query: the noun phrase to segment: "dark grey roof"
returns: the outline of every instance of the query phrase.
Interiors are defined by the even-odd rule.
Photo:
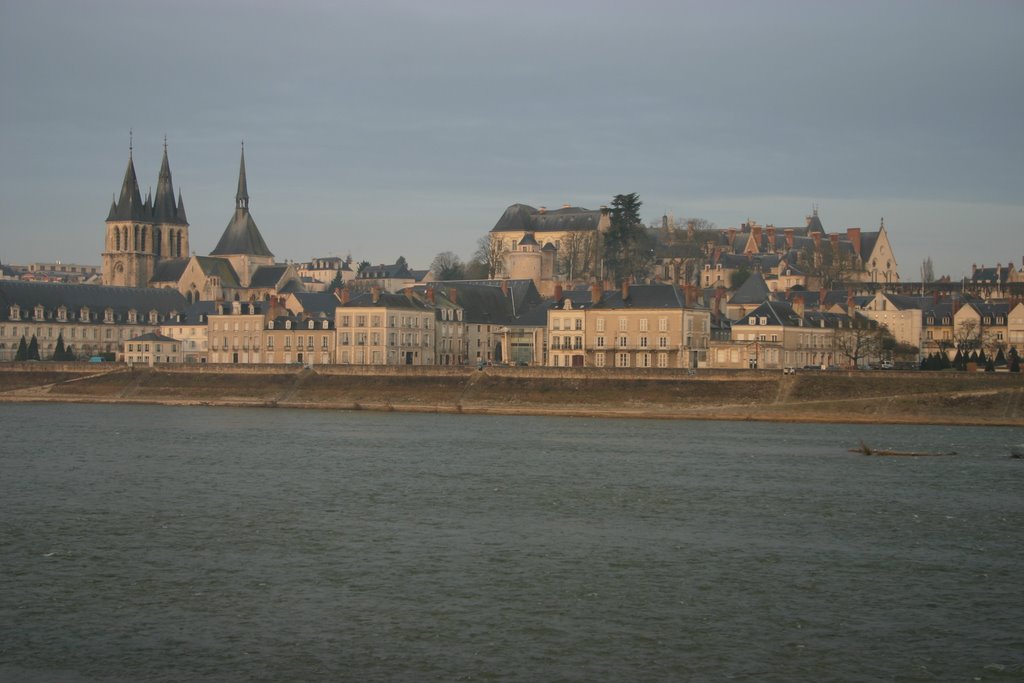
[[[214,256],[197,256],[193,257],[204,274],[208,276],[215,276],[219,278],[222,286],[232,288],[240,288],[240,283],[237,274],[234,269],[229,260]]]
[[[432,287],[454,301],[452,302],[463,309],[465,322],[481,324],[498,324],[508,322],[512,315],[511,301],[503,293],[501,289],[489,286],[459,282],[445,282],[417,286],[415,290],[422,293],[428,288]],[[454,299],[451,294],[454,289],[455,294]]]
[[[158,223],[179,224],[188,225],[184,219],[184,209],[179,213],[175,197],[167,153],[167,147],[165,142],[161,165],[158,178],[157,190],[153,203],[153,220]],[[180,204],[180,195],[178,200]]]
[[[131,153],[130,153],[127,167],[125,173],[119,198],[111,206],[107,221],[134,220],[148,220],[150,216],[142,200]]]
[[[210,252],[210,256],[247,255],[273,257],[273,253],[268,248],[247,208],[236,207],[234,214],[214,250]]]
[[[676,286],[671,284],[657,284],[643,285],[635,284],[629,286],[628,297],[623,299],[621,288],[604,292],[599,303],[591,307],[595,309],[645,308],[683,308],[685,302],[682,294]],[[586,290],[586,304],[592,299],[592,293]]]
[[[510,279],[508,280],[475,280],[439,281],[431,284],[438,286],[453,284],[476,285],[501,288],[503,283],[509,288],[513,306],[517,315],[522,308],[538,305],[543,301],[532,279]]]
[[[405,263],[396,263],[394,264],[382,264],[374,266],[369,266],[363,269],[356,277],[360,279],[396,279],[400,278],[409,279],[416,279]]]
[[[770,291],[764,279],[760,273],[754,272],[746,279],[729,300],[729,304],[755,304],[763,302],[770,297]]]
[[[317,315],[319,314],[332,315],[337,307],[340,303],[339,299],[331,292],[304,292],[300,293],[296,293],[295,297],[305,313],[309,315]]]
[[[250,287],[255,288],[259,287],[266,288],[275,287],[284,275],[288,268],[287,265],[276,264],[257,267],[250,280]]]
[[[63,305],[67,308],[69,317],[77,321],[81,309],[87,307],[90,311],[90,321],[101,321],[106,308],[112,309],[116,321],[124,322],[127,312],[133,310],[142,315],[155,310],[162,320],[172,313],[184,310],[187,304],[183,296],[176,289],[156,288],[136,288],[73,284],[29,282],[3,279],[0,283],[0,320],[8,320],[10,312],[10,306],[16,304],[31,317],[35,306],[41,305],[47,313],[48,319],[53,321],[55,312]]]
[[[179,340],[164,335],[158,332],[148,332],[143,334],[135,336],[128,340],[133,342],[144,341],[175,342]]]
[[[248,208],[249,201],[247,186],[243,148],[240,165],[238,190],[236,194],[236,207],[233,215],[220,240],[210,255],[245,255],[273,257],[251,215]]]
[[[528,246],[539,246],[539,245],[535,238],[533,233],[530,232],[525,234],[519,242],[519,246],[527,245]]]
[[[404,294],[395,294],[381,291],[378,295],[377,301],[373,302],[373,291],[365,291],[354,297],[347,303],[339,304],[343,308],[378,307],[414,309],[419,310],[429,310],[428,306],[418,297],[411,297]]]
[[[533,207],[522,204],[514,204],[508,207],[490,232],[519,232],[593,231],[597,229],[601,214],[601,210],[590,210],[579,207],[563,207],[559,209],[541,211]]]
[[[158,282],[177,283],[181,278],[189,262],[189,258],[179,258],[177,259],[166,259],[157,261],[150,282]]]

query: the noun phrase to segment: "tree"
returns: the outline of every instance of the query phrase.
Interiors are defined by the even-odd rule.
[[[921,279],[923,283],[928,283],[934,281],[935,278],[933,265],[930,256],[923,261],[921,268]]]
[[[730,288],[734,290],[738,289],[750,277],[751,273],[750,269],[745,265],[740,265],[740,267],[733,271],[730,277]]]
[[[595,232],[569,232],[563,238],[558,252],[560,271],[570,281],[583,278],[593,274],[594,248],[596,243]]]
[[[1008,353],[1009,368],[1009,372],[1020,373],[1020,361],[1019,354],[1016,347],[1011,347]]]
[[[647,232],[640,220],[639,211],[641,203],[636,193],[616,195],[612,201],[610,215],[610,227],[604,236],[602,252],[605,276],[617,283],[628,280],[644,278],[653,259],[653,248]]]
[[[830,290],[838,288],[849,279],[853,272],[852,258],[840,248],[834,249],[830,241],[821,243],[819,247],[811,246],[805,247],[798,255],[798,263],[807,275],[818,280],[821,289]]]
[[[408,264],[404,256],[400,255],[396,261],[395,265],[400,267],[408,268]]]
[[[980,326],[977,320],[970,319],[966,319],[956,326],[953,332],[953,343],[957,349],[960,360],[959,364],[955,363],[959,369],[965,369],[972,350],[976,353],[981,344],[981,333]]]
[[[881,350],[886,331],[884,327],[880,327],[873,321],[858,313],[847,319],[848,325],[836,329],[834,345],[837,352],[849,360],[852,367],[858,367],[863,360],[876,355]]]
[[[62,361],[67,360],[64,342],[62,333],[60,333],[58,337],[52,357],[52,360],[57,361]]]
[[[465,273],[465,269],[464,265],[458,256],[450,251],[445,251],[437,254],[431,264],[431,270],[438,280],[457,280],[464,279]]]
[[[358,264],[357,270],[357,274],[362,273],[365,269],[370,268],[372,264],[368,261],[364,260]]]
[[[341,269],[338,269],[335,276],[332,280],[328,286],[327,291],[332,292],[342,289],[344,286],[344,282],[342,273]]]
[[[76,360],[76,355],[72,345],[68,345],[65,350],[65,360],[72,361]]]
[[[507,251],[501,239],[494,239],[488,234],[479,238],[477,242],[477,249],[473,256],[473,260],[484,265],[486,272],[485,279],[495,279],[498,275],[504,271],[504,258]]]
[[[28,359],[28,349],[25,337],[22,336],[19,343],[15,358],[16,361],[24,361]]]
[[[27,360],[40,360],[39,347],[37,339],[35,335],[33,335],[29,343],[27,351]]]

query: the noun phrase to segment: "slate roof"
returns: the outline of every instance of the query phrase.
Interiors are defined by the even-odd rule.
[[[177,283],[181,278],[189,262],[189,258],[179,258],[175,259],[166,259],[158,260],[154,268],[154,272],[149,282],[160,283]]]
[[[295,293],[295,297],[304,312],[308,315],[323,315],[332,316],[335,310],[340,303],[339,299],[332,292],[302,292]]]
[[[769,298],[771,294],[769,289],[762,275],[757,272],[752,273],[736,291],[728,301],[729,304],[754,304],[763,302]]]
[[[238,190],[236,194],[236,206],[233,216],[214,250],[210,255],[247,255],[273,257],[251,215],[248,206],[249,202],[243,147],[240,164]]]
[[[211,256],[196,256],[193,257],[203,273],[207,276],[215,276],[219,278],[222,286],[232,288],[240,288],[240,283],[237,274],[228,259]]]
[[[274,265],[267,265],[258,267],[254,272],[251,278],[249,287],[253,288],[268,288],[275,287],[284,275],[288,268],[287,265],[276,264]]]
[[[499,288],[456,281],[416,286],[413,290],[425,296],[426,289],[432,287],[464,310],[464,322],[480,324],[499,324],[508,322],[512,315],[511,303]],[[451,290],[456,292],[455,298],[451,299]]]
[[[184,208],[182,203],[180,214],[176,203],[167,153],[167,147],[165,142],[161,166],[158,178],[157,190],[153,203],[153,221],[160,223],[187,225],[184,215]]]
[[[532,279],[510,279],[508,280],[477,280],[437,281],[432,284],[439,287],[448,286],[452,284],[461,285],[476,285],[501,289],[503,281],[510,290],[510,297],[517,315],[521,309],[542,304],[542,298]]]
[[[17,304],[31,319],[35,306],[42,305],[47,312],[47,320],[55,320],[55,313],[62,305],[67,308],[69,320],[79,321],[79,315],[82,308],[89,308],[91,322],[103,320],[104,310],[111,308],[116,322],[124,322],[129,311],[134,310],[141,316],[155,309],[162,320],[171,313],[184,310],[188,304],[178,290],[161,288],[137,288],[74,284],[31,282],[4,279],[0,284],[0,320],[9,320],[11,305]]]
[[[177,342],[178,340],[168,336],[166,336],[158,332],[149,332],[133,337],[127,340],[132,342],[147,341],[172,342]]]
[[[406,264],[397,263],[395,264],[381,264],[364,268],[357,276],[358,279],[415,279],[413,273],[408,268]]]
[[[623,300],[621,288],[603,292],[600,302],[590,307],[594,309],[611,309],[634,308],[652,309],[657,308],[683,308],[685,303],[683,295],[675,285],[669,284],[654,284],[646,285],[634,284],[629,286],[628,297]],[[592,296],[591,291],[585,291],[586,303],[590,303]]]
[[[382,308],[391,308],[423,310],[430,310],[430,307],[418,298],[406,296],[405,294],[396,294],[380,291],[377,302],[373,302],[373,294],[370,290],[356,295],[347,303],[338,304],[343,308],[365,308],[369,307]]]
[[[490,232],[547,232],[570,231],[596,231],[601,215],[601,210],[590,210],[579,207],[566,207],[542,212],[531,206],[523,204],[514,204],[508,207]]]
[[[113,200],[106,221],[146,221],[187,226],[188,222],[185,213],[183,200],[179,191],[177,205],[175,201],[173,187],[167,154],[166,143],[158,179],[156,199],[149,197],[143,202],[131,153],[125,173],[119,197]]]

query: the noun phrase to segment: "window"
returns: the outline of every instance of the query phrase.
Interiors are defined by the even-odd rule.
[[[658,353],[657,364],[659,368],[668,368],[668,354],[664,352]]]
[[[596,332],[605,332],[605,320],[602,318],[596,318]]]
[[[561,319],[559,318],[553,318],[552,323],[552,329],[555,330],[561,330]]]
[[[644,348],[648,347],[648,337],[646,335],[639,337],[639,343],[640,347]]]
[[[628,330],[628,318],[619,318],[618,323],[618,327],[619,331],[624,331]]]
[[[596,339],[596,346],[599,348],[603,348],[605,345],[605,340],[604,336],[597,336]],[[602,356],[603,358],[603,354],[599,354]]]
[[[350,326],[351,324],[351,319],[349,315],[345,315],[341,316],[341,325],[344,326]]]
[[[605,353],[597,353],[594,358],[596,367],[605,367]]]
[[[617,353],[616,356],[616,363],[617,367],[629,367],[629,353]]]
[[[583,321],[581,318],[577,318],[574,322],[574,329],[577,330],[582,330],[583,328]]]
[[[644,332],[648,331],[648,323],[649,323],[648,319],[644,318],[645,319],[640,319],[639,323],[639,327],[640,331]]]
[[[358,327],[366,327],[366,315],[357,315],[355,318],[355,325]]]
[[[659,349],[660,348],[667,348],[668,346],[668,340],[667,336],[660,336],[658,342]]]
[[[624,335],[620,335],[618,339],[618,344],[621,348],[622,347],[628,346],[628,336]]]
[[[663,332],[668,331],[668,318],[659,318],[659,331]]]

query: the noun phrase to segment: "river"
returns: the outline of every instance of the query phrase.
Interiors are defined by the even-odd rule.
[[[369,681],[1012,680],[1024,678],[1024,461],[1007,457],[1024,446],[1020,429],[581,419],[121,405],[4,404],[0,410],[0,679],[25,681],[338,680]],[[848,452],[861,439],[876,448],[957,453],[940,457],[869,457]]]

